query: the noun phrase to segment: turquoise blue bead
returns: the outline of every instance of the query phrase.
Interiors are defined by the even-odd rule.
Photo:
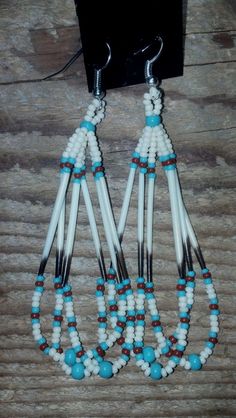
[[[101,342],[103,343],[100,343],[101,348],[105,351],[108,349],[108,346],[106,342]]]
[[[220,314],[220,310],[211,310],[210,313],[211,315],[215,315],[218,316]]]
[[[151,373],[150,375],[152,379],[157,380],[161,379],[162,375],[161,373],[162,367],[163,366],[159,363],[152,363],[151,366]]]
[[[103,378],[111,378],[113,374],[112,369],[112,363],[108,361],[102,361],[100,364],[99,372],[99,376]]]
[[[215,344],[209,341],[208,340],[205,344],[205,346],[211,349],[213,349],[215,346]]]
[[[89,131],[93,131],[94,133],[95,129],[95,124],[94,126],[91,122],[87,121],[86,122],[85,120],[80,123],[80,128],[85,128]]]
[[[193,271],[188,271],[187,275],[191,277],[195,277],[195,272]]]
[[[67,349],[65,352],[65,363],[69,366],[73,366],[76,362],[76,355],[74,349],[70,348],[72,349]]]
[[[208,335],[210,336],[208,337],[217,338],[218,334],[216,332],[210,331]]]
[[[154,127],[160,124],[161,120],[160,116],[158,115],[153,115],[151,116],[147,116],[146,119],[146,126]]]
[[[195,354],[190,354],[188,357],[188,361],[190,362],[191,370],[195,371],[200,370],[202,366],[199,355]]]
[[[135,355],[137,362],[139,360],[143,360],[143,354],[141,353],[137,354],[136,353],[136,357]]]
[[[169,352],[169,346],[167,345],[161,349],[161,351],[164,355],[165,354]]]
[[[155,354],[154,350],[151,346],[147,346],[143,348],[143,355],[144,361],[148,362],[149,363],[153,363],[155,360]]]
[[[84,365],[81,363],[77,363],[73,365],[72,370],[72,377],[75,379],[80,380],[84,378]]]
[[[64,302],[67,303],[68,302],[72,302],[73,300],[71,296],[67,296],[64,298]],[[60,289],[59,288],[59,290],[60,290]]]

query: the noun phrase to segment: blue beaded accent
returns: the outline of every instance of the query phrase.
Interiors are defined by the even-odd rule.
[[[152,379],[157,380],[161,379],[162,375],[161,373],[162,367],[163,366],[159,363],[152,363],[151,366],[151,373],[150,375]]]
[[[43,350],[43,354],[48,355],[49,355],[50,349],[51,348],[47,347]]]
[[[45,279],[46,278],[42,275],[38,275],[37,277],[37,281],[44,281]]]
[[[176,169],[176,164],[173,164],[169,165],[163,166],[163,169],[166,171],[168,171]]]
[[[35,291],[39,293],[43,293],[44,291],[44,287],[40,286],[36,286],[38,287],[35,287]]]
[[[80,345],[78,345],[73,348],[75,352],[75,353],[79,352],[83,350],[83,347]]]
[[[53,321],[52,326],[55,327],[60,327],[61,326],[61,322],[59,321]]]
[[[185,350],[185,346],[178,344],[176,345],[176,349],[180,351],[184,351]]]
[[[103,292],[101,291],[96,291],[95,296],[96,294],[96,298],[97,297],[103,296]]]
[[[188,361],[190,362],[191,370],[195,371],[200,370],[202,366],[199,355],[195,354],[190,354],[188,357]]]
[[[220,315],[220,310],[211,310],[210,313],[210,315],[216,315],[216,316]]]
[[[176,154],[174,153],[170,153],[172,154],[168,154],[164,156],[160,156],[159,159],[160,162],[164,162],[170,160],[168,159],[172,159],[176,158]]]
[[[102,361],[100,364],[99,372],[99,376],[103,378],[111,378],[113,374],[112,369],[112,363],[108,361]]]
[[[128,316],[135,316],[136,313],[135,310],[128,310],[127,315]],[[145,314],[145,311],[144,312]]]
[[[159,125],[161,122],[161,117],[158,115],[154,115],[150,116],[146,116],[145,120],[146,122],[146,126],[154,127]]]
[[[76,331],[76,328],[74,327],[68,327],[68,332],[70,333]]]
[[[177,364],[181,363],[180,362],[180,358],[176,356],[172,356],[171,359],[172,360]]]
[[[75,352],[73,348],[72,348],[65,350],[65,360],[64,358],[65,363],[69,366],[73,366],[76,362],[76,356]]]
[[[205,346],[211,349],[213,349],[215,346],[215,344],[209,341],[208,340],[205,344]]]
[[[211,331],[208,333],[209,337],[213,338],[217,338],[218,334],[219,333]]]
[[[99,323],[99,328],[105,328],[103,329],[107,328],[107,324],[105,323]]]
[[[207,284],[212,284],[212,279],[210,278],[205,278],[204,280],[204,284],[209,285]]]
[[[33,318],[31,321],[32,324],[40,323],[40,320],[36,318]]]
[[[37,339],[37,344],[40,345],[46,343],[46,339],[43,337],[41,338],[38,340]]]
[[[115,326],[114,330],[119,333],[122,333],[123,332],[123,328],[119,327],[120,326]]]
[[[40,313],[40,308],[38,307],[32,307],[32,308],[31,312],[34,313]]]
[[[60,349],[60,344],[58,343],[52,343],[52,347],[56,349],[56,351],[59,347]]]
[[[155,321],[158,320],[156,321],[160,320],[160,315],[151,315],[151,320],[153,321]]]
[[[59,277],[55,277],[54,279],[53,277],[53,281],[54,285],[56,283],[61,283],[61,278]]]
[[[177,291],[177,296],[180,297],[184,297],[186,293],[185,291]]]
[[[211,299],[210,300],[210,304],[218,304],[218,298],[213,298]]]
[[[163,329],[162,326],[157,326],[153,328],[154,333],[161,332],[162,332]]]
[[[162,354],[165,354],[169,352],[169,346],[168,345],[164,346],[161,350]]]
[[[80,380],[84,378],[84,365],[81,363],[77,363],[73,365],[72,370],[72,377],[75,379]]]
[[[189,324],[185,323],[181,323],[180,326],[180,328],[185,329],[187,329],[188,331],[189,327]]]
[[[205,274],[209,272],[209,269],[208,268],[204,268],[203,270],[202,268],[202,274]]]
[[[139,158],[140,156],[141,155],[137,152],[133,152],[132,155],[133,158]]]
[[[178,279],[177,283],[181,285],[185,285],[186,284],[186,280],[181,278],[179,279]]]
[[[137,283],[144,283],[144,278],[142,277],[138,277],[136,280]]]
[[[152,299],[154,299],[154,295],[151,293],[147,293],[145,296],[147,300]]]
[[[109,347],[106,342],[101,342],[103,343],[100,343],[101,348],[105,351],[109,348]]]
[[[83,120],[80,124],[80,128],[85,128],[89,131],[90,131],[94,132],[95,130],[95,125],[94,125],[89,121],[84,120],[84,122]]]
[[[143,360],[143,355],[144,354],[140,353],[135,356],[135,357],[137,361],[139,360]]]
[[[128,362],[130,358],[128,358],[130,357],[124,354],[121,354],[121,358],[125,360],[127,362]]]
[[[144,345],[143,341],[136,341],[135,344],[136,347],[143,347]]]
[[[74,301],[72,300],[74,299],[70,296],[66,296],[64,299],[65,303],[70,302]],[[59,288],[59,290],[60,290],[60,289]]]
[[[67,321],[70,322],[76,322],[76,317],[74,316],[70,316],[72,317],[67,317]]]
[[[70,284],[69,286],[68,284],[64,286],[64,291],[66,292],[71,291],[72,288]]]
[[[180,312],[179,315],[180,318],[190,318],[190,315],[188,313],[184,312]]]
[[[102,278],[98,278],[97,281],[97,285],[103,285],[104,283],[104,279]]]
[[[155,360],[156,359],[154,350],[151,346],[147,346],[143,348],[143,357],[144,361],[145,361],[149,363],[153,363]]]

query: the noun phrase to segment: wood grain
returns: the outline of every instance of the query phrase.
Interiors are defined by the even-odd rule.
[[[136,417],[236,417],[236,366],[235,357],[236,339],[235,326],[236,304],[235,269],[236,231],[235,198],[236,152],[235,93],[236,83],[235,60],[236,7],[234,0],[188,0],[187,4],[185,48],[185,71],[183,77],[164,81],[162,85],[165,92],[165,107],[163,118],[178,155],[178,162],[184,197],[206,258],[215,278],[215,284],[220,297],[221,319],[220,342],[214,354],[202,371],[197,373],[177,369],[171,377],[157,383],[145,378],[135,366],[133,360],[112,382],[93,377],[80,383],[69,378],[54,364],[38,352],[32,338],[29,314],[34,281],[58,183],[58,160],[68,138],[81,121],[89,101],[82,58],[65,74],[46,82],[38,81],[63,65],[80,46],[80,36],[72,0],[10,1],[2,0],[0,7],[0,69],[1,101],[0,164],[1,168],[0,223],[1,240],[0,245],[1,264],[0,269],[0,417],[7,417]],[[141,85],[107,92],[107,117],[98,130],[103,150],[115,215],[118,219],[127,176],[129,158],[143,126],[142,96],[146,87]],[[158,301],[167,334],[172,332],[177,320],[176,311],[175,284],[177,276],[170,220],[169,200],[164,176],[160,171],[155,205],[154,262]],[[96,344],[96,311],[94,302],[95,280],[98,272],[83,200],[80,209],[71,279],[76,297],[75,307],[82,336],[87,348]],[[196,304],[194,308],[188,353],[200,350],[208,330],[208,311],[205,291],[198,279]],[[134,192],[124,244],[128,267],[132,278],[137,274],[135,237],[137,184]],[[43,298],[43,329],[49,338],[51,330],[51,316],[54,300],[52,288],[53,259],[47,267],[47,291]],[[89,182],[102,238],[104,238],[94,186],[89,175]],[[145,339],[151,345],[154,341],[149,327]],[[69,345],[65,331],[62,344]],[[118,354],[116,349],[110,354],[111,358]],[[110,261],[105,247],[106,262]]]

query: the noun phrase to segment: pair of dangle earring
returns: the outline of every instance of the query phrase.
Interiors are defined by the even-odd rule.
[[[108,378],[117,373],[129,360],[131,355],[135,356],[137,365],[143,370],[145,375],[157,380],[172,373],[178,364],[186,369],[199,370],[211,354],[216,343],[219,329],[218,322],[218,300],[213,286],[210,272],[206,267],[201,251],[184,205],[176,165],[176,157],[170,140],[161,122],[161,94],[152,75],[152,64],[160,55],[163,45],[162,40],[158,38],[162,45],[154,59],[146,61],[145,74],[149,90],[144,96],[146,125],[133,155],[119,223],[116,229],[109,197],[98,141],[94,133],[95,127],[104,117],[105,105],[99,89],[101,73],[101,69],[95,72],[96,97],[90,106],[84,120],[71,138],[61,161],[61,181],[50,224],[34,293],[32,311],[33,334],[41,350],[60,363],[65,373],[77,379],[93,374]],[[179,322],[174,333],[169,337],[164,336],[154,291],[153,277],[153,211],[157,160],[165,171],[168,182],[176,256],[179,278],[177,282],[177,294],[179,302]],[[80,190],[82,189],[101,275],[97,282],[98,322],[99,345],[95,349],[85,352],[76,327],[76,318],[74,314],[71,285],[67,284],[73,248],[77,218]],[[193,266],[191,250],[193,250],[200,265],[209,300],[211,327],[208,340],[199,355],[194,354],[184,357],[187,341],[191,311],[194,301],[195,273]],[[121,245],[126,223],[136,173],[139,168],[139,174],[137,228],[138,246],[138,274],[135,301],[130,284]],[[56,299],[51,348],[40,332],[40,300],[43,289],[44,271],[56,231],[57,237],[56,276],[54,280]],[[89,145],[93,173],[107,242],[112,262],[112,266],[107,276],[98,232],[86,178],[85,151]],[[144,346],[145,320],[145,302],[150,313],[152,326],[157,342],[157,347]],[[60,345],[62,313],[64,304],[72,348],[64,353]],[[64,244],[66,192],[73,171],[74,178],[69,222],[66,243]],[[122,349],[122,355],[112,363],[104,360],[105,353],[116,341]],[[147,182],[146,250],[147,280],[144,280],[145,192]],[[108,289],[108,302],[113,332],[107,333],[107,314],[104,294],[105,284]],[[161,354],[169,358],[165,367],[159,361]],[[127,332],[124,338],[124,328]]]

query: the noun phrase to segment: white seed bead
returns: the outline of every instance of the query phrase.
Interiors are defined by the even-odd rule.
[[[188,361],[187,360],[184,366],[184,367],[186,370],[190,370],[191,368],[190,362]]]
[[[167,372],[165,368],[163,367],[161,370],[162,377],[166,377],[168,373]]]

